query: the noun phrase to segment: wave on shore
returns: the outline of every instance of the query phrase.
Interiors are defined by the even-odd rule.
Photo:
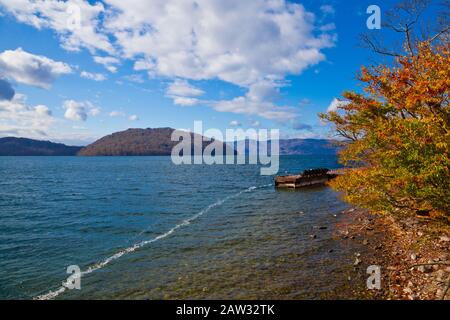
[[[258,186],[253,186],[215,202],[189,218],[176,225],[166,232],[152,239],[139,242],[116,253],[108,257],[102,261],[90,266],[84,271],[80,273],[79,277],[86,275],[103,268],[113,261],[116,260],[125,255],[152,243],[165,238],[172,234],[178,229],[188,225],[192,222],[212,209],[221,205],[228,200],[235,198],[243,194],[254,190],[271,186],[273,184],[268,184],[257,187]],[[64,282],[58,289],[50,291],[48,293],[34,297],[34,300],[50,300],[56,298],[67,290],[68,290],[68,282]],[[75,280],[75,276],[72,276],[71,280]]]

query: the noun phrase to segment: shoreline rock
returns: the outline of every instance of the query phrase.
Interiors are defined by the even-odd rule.
[[[359,293],[369,299],[422,300],[437,300],[441,299],[450,300],[450,292],[448,288],[450,281],[450,243],[450,228],[443,227],[435,228],[429,223],[408,218],[404,221],[396,220],[388,216],[378,216],[372,215],[365,210],[356,208],[351,208],[342,212],[342,218],[337,222],[336,235],[342,241],[357,241],[368,250],[362,250],[362,255],[355,254],[355,258],[351,263],[354,268],[354,275],[350,277],[367,278],[365,266],[374,265],[380,265],[382,273],[382,288],[378,291],[369,290]]]

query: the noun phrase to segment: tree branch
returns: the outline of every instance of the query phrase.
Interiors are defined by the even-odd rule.
[[[401,57],[401,55],[393,52],[391,52],[380,47],[371,40],[367,35],[363,35],[362,37],[362,41],[366,43],[366,44],[370,49],[376,53],[389,56],[396,57]]]
[[[440,36],[445,33],[449,31],[450,30],[450,26],[449,26],[445,28],[429,39],[425,41],[430,43],[432,42]]]

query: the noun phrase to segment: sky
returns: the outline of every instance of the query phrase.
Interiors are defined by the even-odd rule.
[[[78,145],[86,145],[105,135],[130,128],[168,127],[191,130],[195,121],[202,120],[204,128],[243,128],[278,128],[283,138],[331,138],[330,128],[319,121],[317,114],[335,107],[337,100],[345,90],[360,90],[356,76],[361,66],[371,63],[373,54],[359,45],[359,35],[364,32],[383,32],[366,28],[367,7],[377,1],[355,0],[306,0],[302,1],[268,0],[150,0],[58,1],[0,0],[0,136],[18,136]],[[378,1],[382,13],[392,7],[395,1]]]

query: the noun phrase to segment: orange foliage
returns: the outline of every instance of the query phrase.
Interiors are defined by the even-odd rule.
[[[448,107],[450,78],[450,47],[448,43],[434,47],[428,41],[418,44],[418,52],[414,55],[406,55],[398,58],[394,66],[381,65],[362,69],[360,79],[363,83],[365,94],[347,92],[343,94],[349,103],[339,107],[338,111],[320,114],[321,118],[333,124],[338,134],[346,138],[350,141],[340,155],[340,160],[344,165],[358,167],[332,182],[332,186],[344,193],[346,200],[357,205],[376,211],[390,211],[404,209],[409,212],[428,211],[449,217],[450,187],[449,156],[450,136],[449,132],[450,116]]]

